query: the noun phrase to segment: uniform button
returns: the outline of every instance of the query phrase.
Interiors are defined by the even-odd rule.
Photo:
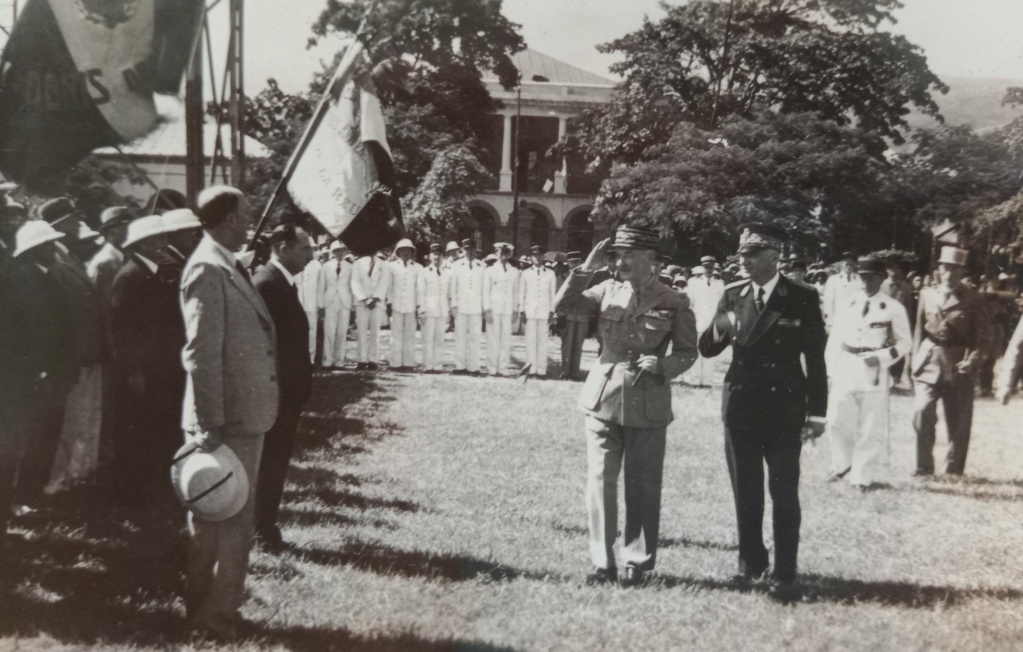
[[[773,392],[777,391],[776,390],[776,387],[773,386],[769,389]]]

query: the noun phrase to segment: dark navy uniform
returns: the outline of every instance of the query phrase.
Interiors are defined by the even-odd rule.
[[[711,325],[700,335],[699,352],[708,358],[718,355],[731,344],[734,358],[725,377],[722,406],[728,467],[734,493],[739,537],[739,572],[754,578],[768,569],[769,561],[762,535],[764,500],[764,462],[768,466],[770,494],[772,499],[775,548],[775,579],[791,582],[795,578],[801,516],[798,494],[801,430],[808,416],[825,418],[827,405],[827,380],[824,358],[825,338],[824,325],[816,293],[779,275],[762,311],[756,309],[754,284],[749,279],[727,286]],[[801,356],[805,356],[806,375],[801,364]]]

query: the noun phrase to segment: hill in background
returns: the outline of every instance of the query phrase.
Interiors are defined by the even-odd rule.
[[[1016,80],[1000,78],[971,78],[938,75],[951,88],[946,95],[936,95],[935,99],[947,124],[951,126],[968,125],[981,132],[1006,125],[1016,118],[1023,115],[1023,107],[1014,108],[1001,103],[1009,86],[1023,86],[1023,80]],[[937,122],[924,114],[915,113],[907,118],[912,128],[923,128],[937,126]]]

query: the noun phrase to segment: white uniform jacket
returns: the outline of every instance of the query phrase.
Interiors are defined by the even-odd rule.
[[[831,333],[825,351],[826,368],[834,390],[843,389],[848,391],[887,390],[890,382],[889,367],[909,352],[912,345],[912,336],[906,311],[900,302],[881,292],[869,298],[862,292],[850,302],[838,306]],[[866,363],[866,358],[875,358],[878,362],[878,367],[869,367]]]
[[[417,292],[420,307],[425,317],[446,317],[449,311],[447,298],[448,290],[448,273],[431,263],[428,267],[422,268],[418,276],[418,283]]]
[[[520,272],[510,264],[504,265],[499,262],[486,269],[484,276],[483,305],[483,311],[489,310],[496,315],[510,315],[516,312],[518,305],[518,287]]]
[[[526,319],[548,319],[553,310],[556,291],[556,277],[554,272],[544,267],[538,268],[534,266],[521,272],[519,283],[519,310],[526,313]]]
[[[382,307],[388,296],[391,278],[388,262],[378,257],[370,256],[364,256],[356,260],[354,264],[351,279],[352,294],[355,302],[363,304],[371,298],[379,299],[378,308]]]
[[[321,279],[320,290],[322,294],[319,305],[324,308],[330,308],[337,305],[350,309],[353,307],[352,279],[354,260],[350,255],[340,262],[340,271],[338,271],[339,265],[337,260],[332,259],[323,264],[320,273]]]
[[[295,275],[294,279],[300,302],[306,312],[313,312],[323,306],[322,301],[324,293],[322,287],[324,280],[321,275],[322,264],[313,258],[302,271]]]
[[[450,270],[450,282],[449,301],[452,308],[456,308],[460,314],[483,314],[483,297],[484,275],[487,268],[482,261],[473,260],[470,266],[469,259],[463,258],[455,263]]]
[[[415,313],[419,302],[418,297],[418,282],[423,270],[422,266],[415,262],[410,260],[407,264],[399,259],[390,263],[390,271],[391,275],[389,301],[394,312],[406,314]]]

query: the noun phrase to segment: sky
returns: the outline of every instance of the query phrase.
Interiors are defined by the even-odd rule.
[[[932,70],[942,76],[988,77],[1023,80],[1023,0],[903,0],[904,7],[897,12],[898,23],[889,29],[905,36],[923,49]],[[655,21],[664,15],[657,0],[504,0],[504,14],[519,25],[527,46],[578,67],[610,77],[607,68],[616,58],[596,52],[595,45],[615,39],[638,28],[646,15]],[[246,91],[252,96],[264,87],[266,78],[275,77],[283,89],[290,92],[305,91],[313,72],[338,49],[338,41],[311,50],[305,47],[311,34],[310,26],[326,4],[325,0],[250,0],[246,4]],[[212,14],[214,33],[226,36],[225,1]]]

